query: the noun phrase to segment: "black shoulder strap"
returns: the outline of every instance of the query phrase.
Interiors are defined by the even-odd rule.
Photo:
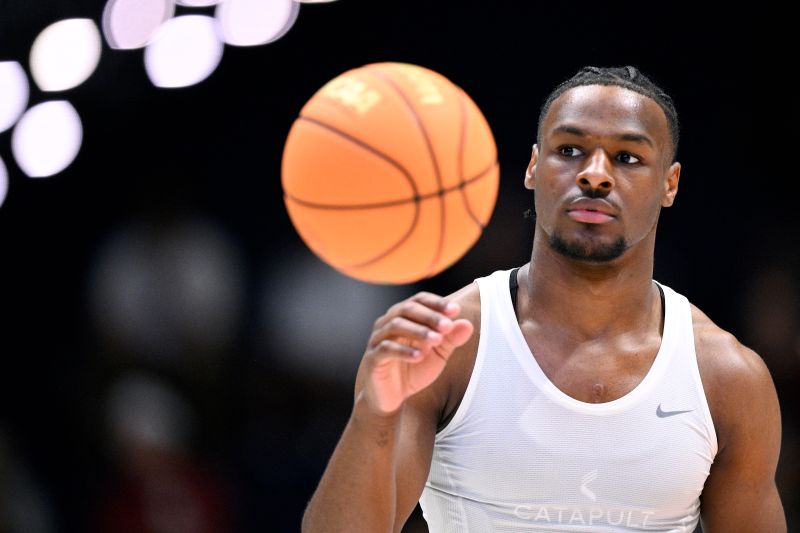
[[[518,267],[511,270],[509,282],[512,304],[516,315],[517,313],[517,292],[518,288],[517,277],[517,272],[520,267]]]
[[[661,320],[663,326],[665,319],[665,295],[663,289],[660,284],[656,282],[656,284],[660,294],[661,304],[661,309],[662,313]]]

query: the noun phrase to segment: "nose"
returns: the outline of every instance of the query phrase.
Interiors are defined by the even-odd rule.
[[[584,193],[592,197],[601,196],[605,196],[613,189],[615,182],[610,170],[610,162],[604,151],[598,148],[587,158],[586,166],[576,175],[576,181],[578,185]]]

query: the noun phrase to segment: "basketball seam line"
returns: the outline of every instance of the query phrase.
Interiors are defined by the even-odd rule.
[[[418,196],[418,191],[412,175],[405,167],[388,155],[357,138],[321,120],[302,114],[298,118],[298,120],[306,121],[328,130],[352,142],[395,167],[406,179],[411,187],[415,196]]]
[[[446,215],[442,180],[438,162],[428,133],[419,115],[407,97],[397,85],[394,79],[377,67],[372,70],[366,72],[382,79],[398,94],[414,118],[421,132],[426,144],[434,169],[440,196],[440,230],[437,248],[432,260],[422,277],[423,279],[429,277],[436,266],[440,259],[444,241]]]
[[[434,192],[412,198],[407,198],[370,204],[334,205],[311,202],[297,198],[285,192],[283,196],[305,207],[317,209],[330,210],[377,209],[378,208],[397,206],[413,202],[418,203],[425,200],[439,195],[439,192]],[[475,176],[463,181],[457,185],[443,190],[445,194],[464,188],[485,177],[494,169],[498,166],[495,160],[489,167],[485,169]]]
[[[360,140],[330,125],[316,119],[301,115],[297,119],[305,121],[327,130],[333,134],[338,135],[384,160],[388,162],[400,171],[406,178],[410,184],[415,195],[415,198],[419,198],[419,194],[413,179],[409,172],[401,165],[390,157]],[[399,240],[377,255],[370,258],[364,261],[350,265],[344,265],[340,267],[344,269],[353,268],[361,268],[378,261],[382,259],[394,251],[405,242],[414,230],[418,221],[420,214],[420,209],[419,202],[415,200],[413,218],[409,227]],[[298,203],[303,204],[304,202],[293,198],[284,192],[284,197],[292,199]]]

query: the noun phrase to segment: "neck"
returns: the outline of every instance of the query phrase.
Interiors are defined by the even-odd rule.
[[[546,234],[537,226],[533,246],[531,261],[522,274],[527,296],[527,307],[521,310],[521,318],[530,318],[550,328],[556,328],[564,334],[577,340],[596,339],[646,327],[651,319],[656,289],[652,282],[655,233],[650,234],[615,260],[602,263],[590,263],[567,258],[551,248]]]

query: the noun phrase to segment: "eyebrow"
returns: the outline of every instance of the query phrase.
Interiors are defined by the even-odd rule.
[[[643,144],[648,144],[651,148],[655,148],[654,144],[648,136],[642,134],[630,132],[626,132],[614,136],[615,139],[624,141],[628,141]],[[583,137],[587,136],[587,133],[579,128],[569,125],[560,125],[552,131],[553,134],[560,133],[565,133]]]

